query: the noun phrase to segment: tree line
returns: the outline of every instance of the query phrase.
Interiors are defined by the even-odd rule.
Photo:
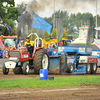
[[[82,27],[84,25],[89,25],[89,18],[93,18],[94,23],[95,25],[96,20],[96,16],[92,16],[94,15],[88,12],[86,13],[82,13],[78,12],[77,14],[71,14],[73,13],[70,14],[66,11],[59,11],[61,10],[55,12],[55,18],[59,17],[62,21],[63,25],[63,29],[64,27],[67,33],[67,35],[74,35],[78,36],[79,31],[79,27]],[[47,18],[46,16],[44,19],[53,26],[54,14],[54,12],[51,17]],[[97,26],[100,27],[100,15],[97,15]]]
[[[77,14],[70,14],[66,11],[63,11],[59,10],[55,12],[55,18],[60,18],[62,20],[64,31],[64,37],[67,37],[67,35],[73,35],[77,37],[78,36],[79,28],[80,27],[84,25],[88,25],[89,23],[89,18],[93,18],[94,22],[96,22],[96,16],[92,16],[94,15],[88,12],[86,13],[82,13],[78,12]],[[14,0],[1,0],[0,3],[0,15],[5,22],[15,30],[15,33],[13,34],[16,34],[16,29],[15,24],[16,26],[15,21],[19,22],[18,21],[18,19],[21,14],[23,14],[24,10],[25,12],[26,7],[24,3],[22,3],[18,5],[16,6],[18,7],[15,7],[15,3]],[[54,13],[49,17],[42,18],[45,20],[50,24],[53,26],[54,20]],[[4,28],[0,27],[0,34],[6,35],[10,35],[8,31]],[[52,30],[51,36],[52,38],[56,37],[56,30],[54,27]],[[100,15],[97,15],[97,26],[100,27]],[[46,32],[45,34],[46,36],[44,37],[49,37]],[[56,20],[55,23],[56,25]]]

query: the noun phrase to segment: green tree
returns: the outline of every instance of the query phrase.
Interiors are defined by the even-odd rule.
[[[44,38],[47,42],[48,41],[50,40],[49,34],[46,32],[45,31]]]
[[[17,9],[16,7],[15,9],[15,4],[14,0],[0,0],[0,15],[3,20],[12,28],[14,29],[15,33],[14,34],[10,34],[7,29],[0,27],[1,34],[6,35],[12,35],[16,34],[16,29],[14,25],[14,21],[17,20],[18,20],[19,13]]]
[[[54,27],[51,34],[51,38],[56,38],[56,35],[57,31]]]
[[[8,18],[7,19],[17,20],[19,15],[19,13],[17,9],[16,7],[15,9],[15,4],[14,0],[0,0],[0,16],[4,19]]]
[[[96,22],[96,16],[94,16],[90,13],[82,13],[78,12],[77,14],[70,14],[70,15],[66,12],[68,11],[59,11],[61,10],[55,12],[55,16],[60,18],[61,19],[63,24],[63,29],[64,27],[67,33],[67,35],[71,35],[75,37],[77,37],[79,32],[79,27],[82,27],[84,25],[89,25],[89,18],[93,18],[94,22]],[[47,18],[44,18],[46,21],[52,25],[53,25],[54,12],[51,17]],[[100,15],[97,15],[97,26],[100,27]],[[52,36],[51,34],[52,38],[56,38],[56,33],[52,32]]]
[[[53,28],[51,35],[51,38],[56,38],[57,30]],[[64,32],[64,34],[63,38],[67,38],[67,34],[65,28],[63,28]]]
[[[97,23],[97,27],[100,27],[100,15],[97,15]],[[96,16],[94,16],[94,21],[95,23],[96,24]],[[96,26],[95,24],[95,26],[96,28]]]
[[[68,38],[67,35],[65,28],[63,28],[64,32],[64,34],[63,38]]]

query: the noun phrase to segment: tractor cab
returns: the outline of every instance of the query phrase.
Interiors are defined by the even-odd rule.
[[[8,46],[12,47],[15,47],[16,46],[17,38],[16,36],[0,36],[0,42],[1,48],[6,47],[10,47]]]
[[[3,39],[4,41],[3,42],[4,46],[9,47],[10,46],[11,47],[15,47],[16,41],[16,39],[10,38],[5,38]]]

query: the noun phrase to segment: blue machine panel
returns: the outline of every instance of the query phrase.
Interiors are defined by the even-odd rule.
[[[60,56],[50,56],[50,67],[49,68],[51,69],[60,68]]]
[[[91,56],[92,52],[92,47],[81,47],[67,46],[59,46],[57,47],[58,53],[59,54],[61,54],[61,52],[65,52],[66,54],[70,53],[69,54],[73,53],[78,54],[90,54]]]
[[[61,57],[59,56],[50,56],[50,62],[49,73],[60,73],[60,68],[61,64],[60,63]]]

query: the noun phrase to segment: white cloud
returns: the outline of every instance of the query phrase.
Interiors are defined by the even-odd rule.
[[[66,10],[69,14],[72,13],[78,13],[79,12],[84,13],[88,12],[93,14],[95,17],[96,13],[96,8],[95,1],[94,1],[93,0],[91,4],[91,1],[89,1],[87,2],[84,0],[86,5],[81,4],[84,2],[78,2],[77,0],[77,5],[79,5],[75,7],[77,7],[76,10],[74,6],[74,9],[71,5],[70,7],[69,4],[65,4],[65,6],[55,4],[55,8],[56,12],[58,10]],[[52,8],[53,9],[48,8],[46,9],[44,9],[44,11],[38,13],[39,16],[44,17],[49,17],[53,14],[51,13],[54,13],[54,9]],[[26,3],[26,4],[31,1],[33,0],[31,0],[15,0],[15,5],[20,4],[22,2]],[[99,14],[100,16],[100,6],[99,8],[100,1],[98,0],[96,1],[98,1],[97,6],[98,10],[97,8],[97,14]],[[53,7],[53,4],[54,0],[51,0],[52,4]],[[40,1],[38,0],[34,0],[35,1]],[[57,0],[59,1],[61,0]],[[66,1],[68,0],[64,0]],[[47,5],[49,5],[48,3]],[[93,3],[94,2],[94,4]]]
[[[23,2],[27,4],[29,1],[32,1],[30,0],[15,0],[15,5],[16,7],[18,3],[19,4]]]

